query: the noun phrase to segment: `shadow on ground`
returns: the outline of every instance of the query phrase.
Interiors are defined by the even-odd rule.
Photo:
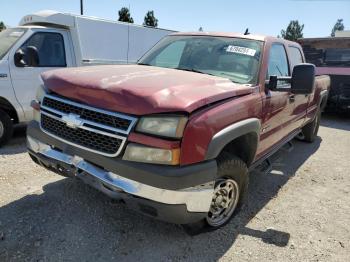
[[[346,131],[350,131],[350,113],[347,114],[343,113],[323,113],[322,116],[321,126],[325,127],[330,128],[338,129]]]
[[[129,210],[122,205],[113,203],[105,196],[75,179],[63,179],[45,186],[44,192],[37,195],[29,195],[6,205],[0,208],[0,261],[30,261],[45,260],[56,261],[61,260],[70,261],[134,261],[141,260],[145,261],[164,260],[190,260],[213,261],[219,259],[233,244],[239,234],[247,235],[257,238],[266,243],[282,247],[287,245],[290,235],[282,228],[268,229],[264,232],[247,227],[248,222],[273,198],[277,196],[279,189],[285,185],[298,169],[318,148],[321,142],[319,138],[312,144],[306,144],[296,141],[294,150],[290,153],[279,151],[274,157],[274,167],[272,173],[266,174],[253,171],[250,175],[251,179],[249,201],[248,206],[224,228],[217,231],[191,237],[185,234],[180,226],[165,223],[148,218]]]

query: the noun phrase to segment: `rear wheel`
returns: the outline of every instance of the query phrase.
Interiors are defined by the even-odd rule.
[[[10,140],[9,139],[12,137],[13,129],[13,124],[11,119],[5,111],[0,110],[0,147]]]
[[[317,136],[317,135],[319,128],[321,116],[321,112],[320,108],[319,108],[313,121],[309,123],[302,128],[302,139],[303,141],[311,143],[314,142],[314,141]]]
[[[204,232],[215,230],[225,225],[233,218],[245,201],[248,187],[249,175],[247,165],[239,158],[233,155],[224,152],[218,159],[218,172],[211,204],[210,209],[205,219],[199,222],[183,226],[186,232],[191,235],[195,235]]]

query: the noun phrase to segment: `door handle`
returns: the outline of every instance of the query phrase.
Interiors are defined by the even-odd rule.
[[[289,101],[291,102],[295,102],[295,96],[296,95],[292,94],[290,95],[289,96]]]

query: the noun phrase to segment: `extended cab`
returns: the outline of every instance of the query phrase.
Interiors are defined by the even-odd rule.
[[[300,44],[266,36],[198,32],[200,33],[178,33],[166,37],[154,47],[135,65],[100,66],[50,71],[42,75],[44,85],[40,88],[33,104],[35,119],[28,125],[27,136],[29,154],[35,162],[64,176],[77,177],[113,198],[121,199],[135,209],[147,215],[174,223],[186,224],[188,228],[217,228],[227,223],[244,201],[248,185],[248,170],[261,163],[282,146],[297,135],[307,142],[312,142],[316,137],[320,121],[320,107],[327,95],[330,80],[328,76],[320,76],[315,79],[315,66],[306,63]]]
[[[40,74],[46,71],[59,68],[95,65],[100,64],[115,64],[136,63],[139,58],[162,38],[173,31],[99,19],[98,18],[66,14],[53,11],[40,11],[40,12],[23,17],[17,27],[6,29],[0,33],[0,146],[8,141],[11,137],[14,124],[24,123],[34,119],[30,103],[35,97],[36,91],[41,82]]]

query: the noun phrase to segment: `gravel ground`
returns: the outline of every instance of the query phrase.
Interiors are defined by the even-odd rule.
[[[8,145],[0,150],[0,261],[195,261],[350,261],[350,118],[325,115],[322,121],[318,138],[313,145],[295,141],[293,152],[280,151],[274,155],[273,170],[268,174],[251,172],[249,206],[225,227],[217,231],[192,237],[185,234],[179,226],[156,221],[128,210],[125,206],[112,202],[102,194],[74,179],[64,179],[32,163],[25,151],[24,127],[17,129],[15,138]]]

